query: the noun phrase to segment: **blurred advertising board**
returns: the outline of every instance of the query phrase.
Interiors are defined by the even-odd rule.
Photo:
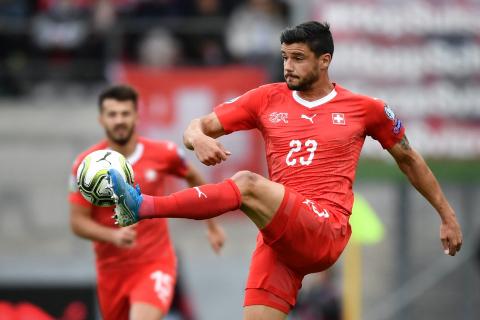
[[[329,22],[335,39],[335,51],[331,68],[331,78],[352,90],[383,99],[391,106],[406,126],[408,136],[413,146],[429,158],[454,159],[474,159],[480,157],[480,18],[480,2],[472,0],[429,1],[423,0],[409,1],[353,0],[315,1],[312,19]],[[378,144],[366,143],[365,154],[375,157],[381,154]]]
[[[96,313],[95,290],[94,286],[70,286],[66,285],[50,286],[42,286],[38,285],[29,287],[19,286],[0,287],[0,320],[32,319],[33,320],[51,320],[55,319],[64,320],[92,320],[97,318]]]

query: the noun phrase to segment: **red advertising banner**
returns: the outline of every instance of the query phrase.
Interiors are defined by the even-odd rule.
[[[128,83],[136,88],[140,94],[140,130],[144,135],[154,138],[170,140],[182,146],[183,132],[192,119],[211,113],[215,106],[222,102],[240,95],[264,83],[267,75],[263,69],[247,67],[197,68],[154,69],[128,65],[119,67],[115,76],[116,81]],[[227,178],[240,170],[249,170],[265,174],[263,142],[258,133],[254,131],[248,131],[221,138],[222,143],[231,151],[232,155],[227,162],[218,166],[207,168],[196,160],[191,152],[187,152],[187,158],[204,172],[210,181],[216,181]]]

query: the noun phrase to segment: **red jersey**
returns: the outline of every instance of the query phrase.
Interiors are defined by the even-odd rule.
[[[270,179],[289,187],[310,199],[317,201],[325,201],[343,210],[350,215],[353,203],[353,194],[352,187],[359,157],[366,135],[370,136],[379,141],[384,148],[388,149],[401,140],[404,134],[404,129],[402,123],[388,106],[380,100],[351,92],[335,84],[331,93],[317,101],[307,101],[301,98],[296,91],[289,90],[285,83],[275,83],[259,87],[216,107],[214,111],[227,134],[235,131],[256,128],[262,132],[265,141],[267,161]]]
[[[150,219],[138,222],[135,229],[137,233],[136,244],[133,248],[126,249],[117,247],[110,243],[94,241],[94,245],[98,267],[121,265],[133,263],[143,263],[158,260],[168,259],[169,261],[176,259],[170,239],[166,219]],[[163,141],[154,141],[139,137],[135,152],[127,158],[133,167],[135,183],[140,185],[142,192],[151,195],[163,195],[164,189],[164,182],[166,175],[173,175],[184,178],[188,170],[186,164],[177,147],[174,143]],[[76,175],[77,169],[84,157],[94,151],[108,148],[107,142],[103,141],[80,154],[75,161],[72,170],[72,176],[71,191],[68,198],[70,202],[91,208],[93,219],[100,224],[114,228],[119,228],[114,223],[112,216],[114,207],[97,207],[85,200],[76,187]]]

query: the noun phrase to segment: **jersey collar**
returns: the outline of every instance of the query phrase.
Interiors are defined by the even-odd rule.
[[[313,108],[324,104],[332,100],[337,94],[337,92],[334,87],[332,91],[327,95],[317,100],[312,101],[308,101],[304,99],[299,96],[297,91],[292,91],[292,95],[295,101],[304,106],[308,108]]]
[[[138,142],[135,147],[135,150],[130,155],[126,157],[127,161],[132,165],[136,163],[142,157],[144,150],[144,145],[140,142]],[[105,149],[111,150],[110,146]]]
[[[136,145],[136,147],[133,153],[128,156],[127,159],[131,165],[135,164],[142,156],[144,151],[144,146],[142,143],[138,142]]]

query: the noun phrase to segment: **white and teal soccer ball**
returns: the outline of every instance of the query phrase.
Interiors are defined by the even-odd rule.
[[[132,167],[122,154],[112,150],[98,150],[89,154],[84,158],[77,171],[77,184],[80,192],[85,199],[94,205],[99,206],[112,206],[115,204],[112,198],[112,192],[109,187],[108,176],[108,170],[111,168],[118,170],[128,184],[133,184],[134,180],[134,175]]]

